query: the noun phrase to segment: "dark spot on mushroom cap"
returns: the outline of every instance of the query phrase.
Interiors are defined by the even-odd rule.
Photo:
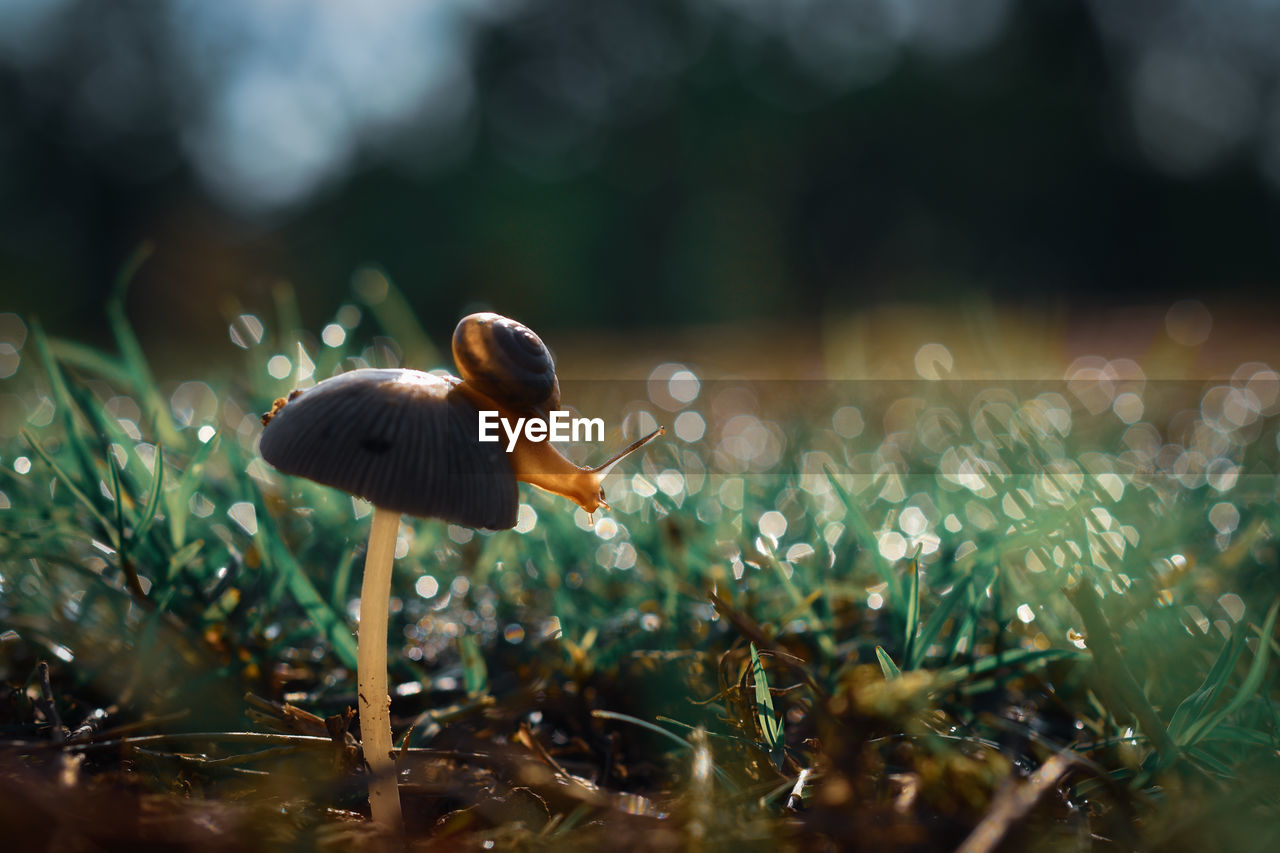
[[[277,410],[263,430],[259,448],[264,459],[280,470],[347,491],[384,508],[423,517],[436,517],[473,527],[503,529],[515,526],[519,493],[502,443],[478,443],[478,411],[457,388],[459,380],[411,370],[362,369],[339,375],[303,391]]]
[[[360,444],[361,448],[376,454],[382,454],[387,452],[392,449],[392,443],[386,439],[369,437],[361,440]]]

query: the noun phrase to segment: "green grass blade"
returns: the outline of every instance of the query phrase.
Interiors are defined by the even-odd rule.
[[[105,305],[108,322],[121,354],[121,359],[131,380],[131,385],[141,399],[145,413],[152,418],[158,436],[162,441],[176,446],[181,444],[181,438],[172,420],[168,406],[161,396],[142,348],[125,314],[124,303],[125,292],[137,271],[155,250],[151,244],[143,244],[134,252],[117,277],[112,295]]]
[[[780,766],[780,758],[783,754],[784,742],[783,722],[777,715],[774,707],[766,674],[754,643],[750,644],[751,666],[753,679],[756,711],[765,750],[774,758],[775,764]]]
[[[97,480],[97,471],[84,444],[75,416],[76,406],[65,375],[53,354],[49,340],[39,322],[32,322],[31,336],[41,363],[47,376],[57,413],[63,424],[66,444],[71,448],[83,479],[93,482]],[[63,478],[70,481],[66,471]]]
[[[899,667],[895,664],[890,656],[881,646],[876,645],[876,655],[883,673],[886,679],[890,680],[898,678],[901,674]]]
[[[1213,706],[1228,682],[1246,645],[1246,623],[1240,622],[1225,642],[1208,674],[1197,690],[1188,695],[1175,711],[1169,726],[1170,734],[1179,745],[1185,745],[1184,735],[1189,727],[1204,718],[1207,710]]]
[[[632,716],[617,712],[596,709],[591,712],[593,717],[603,719],[611,719],[630,723],[638,726],[665,737],[677,744],[692,751],[694,747],[692,743],[664,728],[655,724]]]
[[[113,497],[113,504],[116,535],[114,543],[118,551],[121,561],[125,561],[126,544],[125,525],[123,504],[124,502],[119,473],[114,454],[108,448],[107,457],[108,467],[109,487]]]
[[[477,699],[486,693],[488,689],[488,675],[484,657],[474,636],[466,634],[458,637],[458,645],[463,671],[466,694],[471,699]]]
[[[965,664],[952,668],[945,676],[947,680],[962,682],[975,676],[984,675],[1003,667],[1015,669],[1027,669],[1058,660],[1083,657],[1085,653],[1072,649],[1041,649],[1018,649],[1003,653],[985,656],[974,661],[970,664]]]
[[[905,586],[906,606],[904,621],[904,640],[903,653],[904,665],[909,669],[915,668],[912,662],[916,657],[916,639],[919,628],[919,613],[920,609],[919,592],[919,568],[917,559],[913,558],[909,563],[908,575]]]
[[[862,543],[874,543],[877,539],[873,528],[862,509],[860,502],[855,499],[853,495],[840,484],[835,472],[828,467],[825,471],[828,481],[836,492],[841,497],[846,508],[846,517],[853,528],[856,538]],[[901,591],[900,579],[886,559],[880,556],[878,549],[872,548],[875,567],[888,586],[888,597],[890,601],[896,600]]]
[[[170,581],[199,553],[204,544],[203,540],[194,540],[181,548],[169,558],[166,579]]]
[[[244,492],[248,500],[254,505],[257,529],[254,539],[263,557],[264,567],[278,573],[271,577],[277,588],[285,590],[311,621],[315,628],[328,640],[335,655],[344,665],[355,669],[357,657],[356,641],[346,620],[334,610],[316,588],[284,541],[273,516],[267,510],[261,494],[256,488],[246,488]],[[235,444],[231,444],[235,458],[232,462],[234,468],[243,469],[243,462],[234,451]],[[274,606],[274,598],[268,597],[268,606]]]
[[[592,717],[600,719],[610,719],[635,725],[660,735],[691,751],[696,751],[695,746],[689,741],[662,727],[650,722],[622,713],[597,709],[593,709],[591,713]],[[737,793],[738,787],[723,769],[714,763],[712,768],[717,777],[729,792]]]
[[[905,660],[907,669],[917,669],[922,665],[930,647],[934,642],[960,601],[966,598],[972,577],[965,576],[942,598],[913,644],[911,657]]]
[[[76,484],[63,468],[57,463],[43,446],[30,432],[23,428],[19,433],[40,457],[51,469],[56,477],[62,481],[64,485],[84,506],[99,524],[103,532],[110,539],[113,528],[111,524],[96,505]]]
[[[262,545],[271,549],[273,560],[277,568],[285,574],[284,585],[291,597],[308,616],[316,627],[329,641],[337,657],[348,667],[356,667],[356,644],[349,626],[331,609],[291,554],[283,545],[275,547],[263,537]],[[261,518],[266,512],[259,510]]]
[[[1280,597],[1270,607],[1260,634],[1259,645],[1252,664],[1240,688],[1228,703],[1216,712],[1206,716],[1188,727],[1186,738],[1188,746],[1198,742],[1211,732],[1219,723],[1238,710],[1257,693],[1262,684],[1271,652],[1269,640],[1273,634],[1278,613],[1280,613]]]
[[[189,502],[202,478],[205,464],[222,437],[216,433],[210,440],[199,445],[183,471],[175,489],[171,489],[165,496],[167,507],[171,542],[174,548],[181,548],[185,541]]]
[[[330,594],[330,604],[339,612],[345,612],[347,603],[350,598],[350,581],[356,556],[359,550],[358,545],[352,545],[346,548],[341,559],[335,569]]]
[[[129,371],[115,359],[90,346],[60,338],[49,338],[50,346],[53,354],[63,363],[95,373],[113,385],[122,388],[132,388],[133,378]]]
[[[164,471],[164,456],[162,446],[156,445],[154,457],[154,475],[152,485],[146,502],[135,526],[134,539],[140,541],[144,538],[155,519],[163,489]]]
[[[110,444],[114,443],[125,449],[132,449],[134,458],[139,461],[139,465],[130,466],[126,461],[118,471],[125,489],[132,497],[142,492],[142,480],[133,472],[143,467],[142,458],[137,451],[137,444],[120,426],[116,419],[106,416],[96,398],[86,387],[69,386],[69,390],[77,410],[87,424],[90,430],[95,433],[100,442],[103,456],[110,452]],[[93,464],[89,463],[90,467],[97,468]],[[84,441],[77,444],[84,445]]]

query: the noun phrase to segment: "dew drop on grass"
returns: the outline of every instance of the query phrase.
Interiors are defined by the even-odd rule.
[[[744,484],[742,479],[736,477],[723,480],[719,489],[719,495],[721,503],[731,510],[738,511],[742,509],[744,500]]]
[[[297,346],[297,373],[296,380],[303,385],[308,385],[313,384],[313,378],[315,371],[315,365],[314,363],[300,341]]]
[[[807,543],[795,543],[788,548],[785,559],[789,562],[793,563],[811,556],[815,553],[814,548]]]
[[[1237,529],[1240,519],[1239,511],[1234,504],[1227,502],[1220,502],[1212,506],[1208,513],[1209,521],[1219,533],[1224,535],[1232,533]]]
[[[690,411],[684,411],[676,417],[674,423],[674,430],[677,437],[686,442],[692,443],[698,441],[704,436],[706,427],[704,418],[698,412]]]
[[[834,547],[845,531],[845,527],[843,523],[837,521],[828,523],[824,529],[823,534],[824,541],[828,544],[829,547]]]
[[[622,431],[624,436],[629,438],[643,436],[657,429],[658,423],[654,416],[648,411],[641,410],[629,413],[624,419],[622,425]]]
[[[31,462],[29,458],[25,456],[19,456],[14,459],[13,467],[16,473],[20,475],[26,475],[31,469]]]
[[[260,319],[251,314],[241,314],[228,326],[229,337],[234,344],[242,348],[246,349],[262,341],[264,327]]]
[[[668,383],[668,393],[673,399],[682,404],[687,404],[696,399],[700,391],[700,382],[696,375],[687,369],[680,369],[673,373]]]
[[[248,535],[255,536],[258,528],[256,518],[256,512],[254,504],[244,501],[234,503],[227,511],[227,515]]]
[[[16,348],[10,342],[0,342],[0,379],[8,378],[14,375],[17,371],[20,364],[21,358]]]
[[[201,493],[197,492],[192,494],[189,500],[189,507],[191,514],[199,518],[208,518],[213,512],[216,506]]]
[[[170,397],[170,408],[177,423],[185,428],[197,423],[216,420],[218,405],[218,397],[209,385],[200,381],[190,381],[180,384]]]
[[[415,583],[415,592],[424,599],[429,599],[435,596],[439,590],[439,583],[432,575],[422,575]]]
[[[759,520],[759,528],[762,534],[770,538],[776,543],[787,531],[787,520],[783,514],[775,510],[771,510],[762,514]]]
[[[603,568],[612,568],[615,556],[615,550],[613,546],[607,543],[603,543],[596,549],[595,556],[595,560],[597,564]]]
[[[345,341],[347,333],[343,326],[337,323],[330,323],[323,328],[321,335],[321,339],[324,344],[329,347],[334,348],[340,347]]]
[[[923,511],[915,506],[908,506],[901,514],[899,518],[899,527],[907,536],[916,537],[924,533],[928,526],[928,520]]]
[[[685,485],[683,474],[677,470],[668,468],[661,472],[656,479],[656,485],[661,491],[671,497],[675,497],[683,493]]]
[[[536,527],[537,521],[537,514],[533,507],[527,504],[522,503],[519,506],[515,531],[522,534],[530,532]]]
[[[1229,459],[1222,457],[1218,457],[1209,463],[1205,473],[1207,484],[1217,492],[1225,492],[1235,487],[1238,481],[1240,468]]]
[[[267,371],[269,375],[278,380],[282,380],[289,376],[292,368],[292,364],[289,358],[282,354],[278,354],[271,357],[267,363]]]
[[[1233,622],[1239,622],[1243,618],[1246,608],[1244,601],[1238,594],[1229,592],[1222,595],[1218,598],[1218,603]]]
[[[864,420],[859,409],[852,406],[846,406],[838,409],[834,412],[832,420],[834,430],[844,438],[852,439],[861,434],[864,428]]]
[[[335,314],[335,321],[348,330],[353,329],[360,323],[362,316],[362,312],[357,306],[348,303],[341,306]]]
[[[624,542],[618,545],[617,552],[614,558],[613,564],[615,568],[626,570],[633,568],[636,565],[637,555],[636,549],[629,543]]]
[[[1134,392],[1125,392],[1118,395],[1113,402],[1112,407],[1117,417],[1126,424],[1131,425],[1135,423],[1144,415],[1144,404],[1142,398]]]
[[[892,562],[902,559],[906,555],[907,547],[907,540],[900,532],[890,530],[885,532],[880,536],[878,545],[881,556]]]
[[[632,491],[644,498],[652,497],[657,491],[656,486],[641,474],[636,473],[632,478],[631,485]]]
[[[1016,613],[1019,620],[1025,624],[1028,624],[1036,619],[1035,614],[1029,604],[1023,603],[1017,609]]]
[[[947,347],[939,343],[926,343],[919,348],[914,359],[914,365],[917,375],[927,380],[939,380],[944,378],[952,372],[954,365],[954,359]]]

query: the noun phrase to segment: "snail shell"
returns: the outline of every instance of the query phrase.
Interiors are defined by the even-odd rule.
[[[560,393],[553,357],[539,336],[525,325],[497,314],[485,312],[468,315],[460,321],[453,336],[452,349],[456,366],[463,379],[474,389],[509,411],[546,415],[560,406]]]

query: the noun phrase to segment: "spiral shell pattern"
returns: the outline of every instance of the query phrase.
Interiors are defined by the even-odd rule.
[[[466,382],[499,405],[516,412],[535,412],[545,414],[559,407],[559,388],[552,355],[539,336],[525,325],[497,314],[485,312],[469,315],[460,321],[453,336],[452,349],[458,371]]]

